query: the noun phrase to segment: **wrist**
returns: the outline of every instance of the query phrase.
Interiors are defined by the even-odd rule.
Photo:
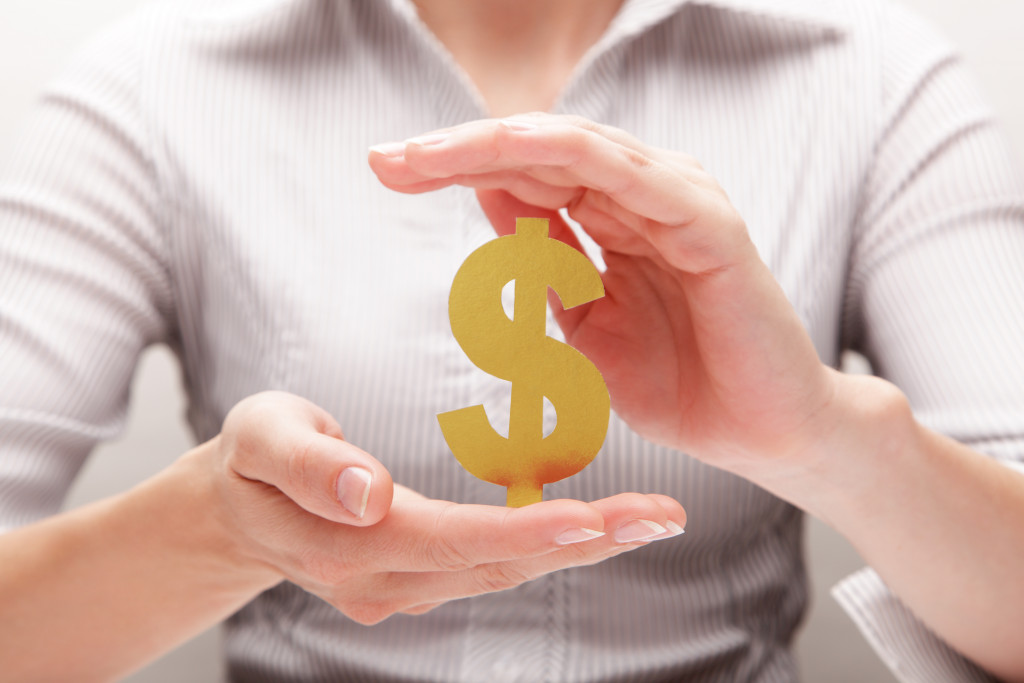
[[[173,556],[186,564],[185,570],[196,573],[195,579],[206,582],[211,591],[222,594],[225,599],[246,601],[283,580],[283,575],[263,560],[236,523],[217,483],[219,461],[216,444],[215,439],[198,446],[185,454],[168,469],[130,493],[127,504],[140,506],[135,514],[144,514],[162,506],[176,511],[163,530]],[[137,494],[139,499],[131,501],[132,494]]]
[[[249,560],[220,518],[212,478],[205,473],[202,449],[196,449],[156,476],[129,491],[4,534],[0,550],[0,599],[7,621],[19,625],[0,642],[0,659],[14,679],[29,677],[51,680],[115,680],[232,614],[280,578],[261,564]],[[61,657],[49,657],[54,642],[61,644]]]
[[[839,519],[852,515],[864,515],[877,508],[877,496],[888,489],[888,477],[899,463],[920,450],[916,447],[922,435],[906,397],[896,386],[881,378],[863,375],[849,375],[828,369],[834,388],[832,398],[826,406],[809,420],[794,441],[792,449],[782,456],[762,463],[748,478],[834,527],[840,524]]]

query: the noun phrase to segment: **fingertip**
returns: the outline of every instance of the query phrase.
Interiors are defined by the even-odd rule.
[[[666,527],[669,533],[671,533],[673,536],[678,535],[685,533],[684,527],[671,520],[666,521]]]
[[[390,509],[394,495],[393,481],[388,471],[381,465],[370,457],[366,456],[370,461],[351,465],[342,470],[338,476],[336,485],[339,502],[349,518],[346,523],[356,526],[369,526],[380,522],[387,514]]]
[[[665,510],[667,517],[671,521],[681,529],[685,528],[687,521],[687,514],[682,504],[673,498],[662,494],[648,494],[649,497],[653,499]]]
[[[365,515],[373,482],[373,473],[366,468],[353,465],[345,468],[337,478],[336,487],[338,498],[344,508],[352,515],[361,520]]]
[[[520,118],[507,118],[498,120],[498,125],[503,129],[512,133],[521,132],[529,132],[537,129],[538,125],[524,120]]]
[[[369,147],[368,153],[370,160],[376,156],[384,158],[396,158],[404,156],[406,146],[406,142],[388,142]]]
[[[666,532],[666,521],[678,518],[676,514],[670,514],[661,503],[652,496],[638,493],[624,493],[596,501],[593,504],[604,514],[606,528],[610,531],[617,542],[622,543],[648,540],[652,537]]]
[[[393,481],[386,469],[381,466],[373,479],[371,490],[365,512],[360,522],[362,526],[369,526],[380,522],[389,512],[393,501],[394,489]]]

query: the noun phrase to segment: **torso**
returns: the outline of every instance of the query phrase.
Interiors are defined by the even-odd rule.
[[[194,425],[201,439],[215,434],[227,410],[244,396],[268,388],[288,390],[311,399],[335,415],[349,439],[380,459],[400,482],[435,498],[503,505],[504,489],[474,480],[450,456],[435,415],[482,401],[497,426],[508,416],[509,386],[476,370],[451,337],[446,310],[449,286],[462,259],[494,234],[470,190],[456,188],[420,196],[395,195],[379,185],[365,163],[366,147],[486,116],[485,107],[411,22],[392,15],[385,3],[337,3],[333,9],[308,1],[268,28],[190,29],[160,78],[168,91],[193,93],[190,106],[160,123],[166,155],[158,164],[174,208],[169,219],[173,269],[180,269],[177,297]],[[660,670],[667,676],[785,677],[794,671],[786,646],[805,604],[799,513],[760,489],[679,453],[641,441],[614,415],[605,448],[582,474],[548,488],[547,495],[592,499],[631,490],[668,493],[683,502],[691,516],[686,535],[597,566],[560,573],[512,591],[447,605],[421,618],[394,618],[375,628],[360,627],[292,586],[277,588],[233,619],[228,645],[239,672],[272,669],[291,659],[274,650],[291,642],[299,668],[323,664],[340,676],[411,680],[596,680]],[[652,145],[693,153],[717,177],[746,217],[756,243],[808,326],[824,361],[836,363],[847,238],[856,198],[838,169],[855,166],[862,141],[847,140],[841,165],[831,144],[847,126],[840,105],[825,105],[835,76],[812,61],[771,71],[753,62],[732,65],[737,90],[723,88],[707,62],[718,48],[708,34],[729,28],[687,12],[597,57],[565,87],[554,109],[619,126]],[[293,56],[273,72],[254,56],[274,48]]]

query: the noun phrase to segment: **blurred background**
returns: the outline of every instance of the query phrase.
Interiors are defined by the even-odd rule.
[[[4,163],[42,85],[59,72],[72,52],[97,29],[143,4],[140,0],[3,0],[0,27],[0,164]],[[97,449],[71,493],[68,508],[123,490],[161,469],[192,445],[181,418],[184,406],[175,359],[165,348],[154,348],[146,353],[134,379],[131,419],[121,439]],[[904,0],[906,4],[930,20],[958,44],[975,71],[1008,130],[1019,157],[1024,159],[1024,56],[1024,0]],[[863,564],[843,539],[816,520],[810,520],[808,554],[813,584],[813,605],[800,636],[798,646],[805,680],[838,683],[892,683],[896,681],[862,639],[856,628],[828,595],[829,587]],[[126,680],[132,683],[212,683],[223,680],[218,629],[212,629]],[[866,371],[864,362],[851,356],[846,364],[849,371]]]

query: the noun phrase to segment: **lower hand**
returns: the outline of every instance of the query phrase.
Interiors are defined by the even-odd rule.
[[[645,541],[677,535],[685,524],[685,513],[676,501],[660,495],[624,494],[591,503],[559,499],[515,509],[431,500],[401,486],[394,486],[386,469],[371,456],[345,441],[338,425],[325,411],[298,397],[282,393],[265,393],[243,400],[228,414],[222,433],[207,445],[206,454],[219,491],[220,513],[239,561],[264,573],[270,585],[286,578],[322,598],[359,623],[372,624],[398,612],[421,613],[450,600],[510,588],[548,573],[573,566],[591,564],[641,546]]]

